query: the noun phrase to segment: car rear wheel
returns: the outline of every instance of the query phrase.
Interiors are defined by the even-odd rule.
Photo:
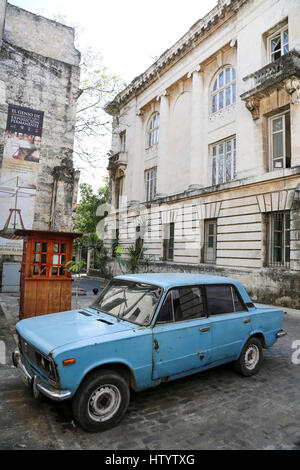
[[[261,366],[263,358],[262,345],[259,339],[255,337],[248,340],[244,347],[238,360],[234,364],[235,370],[240,374],[244,376],[251,376],[257,373]]]
[[[113,371],[107,370],[102,370],[91,374],[86,378],[79,388],[73,400],[72,408],[75,417],[83,429],[90,432],[96,432],[108,429],[118,424],[124,415],[128,407],[130,397],[130,393],[128,385],[125,379],[119,374]]]

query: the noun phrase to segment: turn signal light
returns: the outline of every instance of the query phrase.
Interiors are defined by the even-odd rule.
[[[63,361],[63,365],[65,366],[74,364],[76,361],[76,359],[74,358],[70,359],[68,359]]]

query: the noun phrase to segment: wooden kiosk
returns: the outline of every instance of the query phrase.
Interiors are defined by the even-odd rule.
[[[65,264],[72,259],[73,251],[73,243],[74,239],[82,236],[81,234],[71,233],[39,231],[27,230],[15,230],[14,234],[16,238],[20,238],[24,239],[20,284],[20,310],[19,315],[21,319],[42,315],[69,310],[71,309],[72,294],[72,278],[71,273],[67,271]]]

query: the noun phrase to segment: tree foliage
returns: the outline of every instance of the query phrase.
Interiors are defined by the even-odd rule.
[[[96,216],[97,210],[100,204],[105,204],[108,199],[108,182],[106,179],[105,185],[99,189],[95,194],[92,187],[90,184],[84,183],[80,185],[80,200],[76,207],[76,213],[74,226],[75,232],[87,234],[91,237],[97,237],[96,233],[96,229],[98,222],[105,216]]]

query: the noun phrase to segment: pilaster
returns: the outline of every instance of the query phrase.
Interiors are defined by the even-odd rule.
[[[192,97],[191,132],[191,144],[190,167],[190,185],[194,187],[195,186],[202,187],[203,172],[204,136],[204,105],[203,74],[199,65],[194,71],[188,74],[188,77],[192,76]]]
[[[157,100],[160,100],[160,120],[159,135],[158,152],[157,185],[157,191],[158,195],[165,195],[168,191],[168,182],[169,166],[171,162],[169,161],[168,148],[169,122],[169,98],[165,89],[165,91],[161,95],[157,97]]]

